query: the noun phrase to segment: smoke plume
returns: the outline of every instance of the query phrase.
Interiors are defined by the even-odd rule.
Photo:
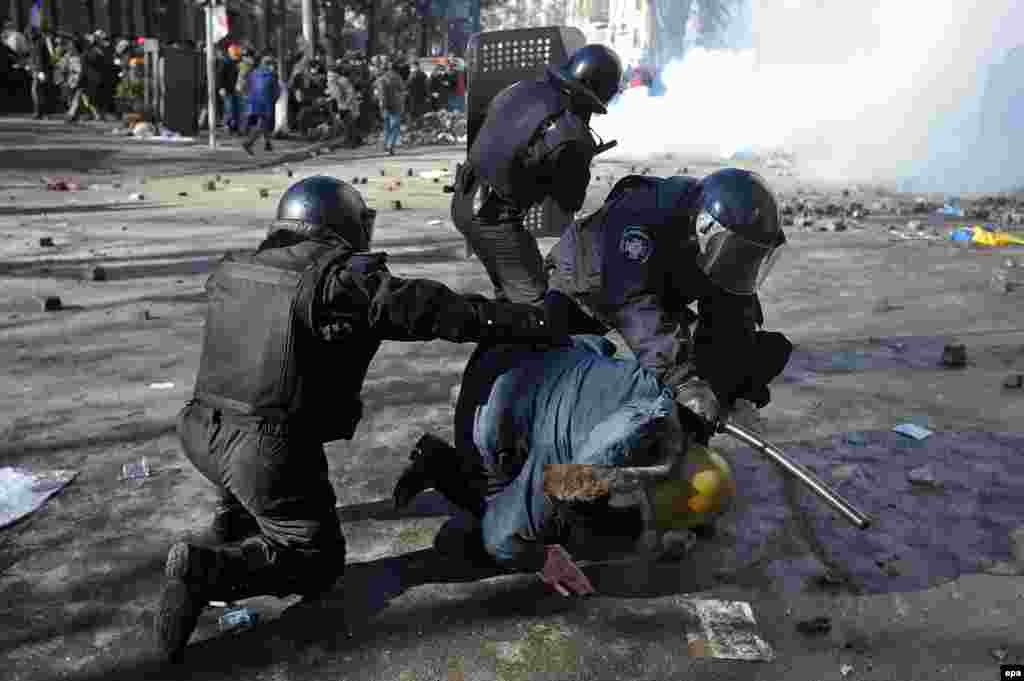
[[[796,155],[803,174],[826,181],[900,183],[919,191],[994,191],[1024,180],[1024,149],[1015,158],[1004,142],[979,139],[983,95],[989,68],[1024,38],[1012,28],[1024,26],[1024,4],[1009,0],[856,0],[751,0],[750,48],[709,51],[696,48],[664,69],[665,96],[651,98],[643,87],[629,90],[613,103],[607,116],[594,117],[593,126],[604,139],[618,139],[621,145],[608,156],[639,159],[671,151],[690,158],[729,157],[740,150],[784,150]]]

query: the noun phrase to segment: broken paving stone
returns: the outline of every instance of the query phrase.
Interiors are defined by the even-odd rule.
[[[402,202],[399,200],[396,200],[392,201],[392,208],[395,210],[401,210],[403,209]]]
[[[57,296],[47,296],[42,301],[42,307],[44,311],[59,311],[62,307],[62,300]]]
[[[1011,390],[1019,390],[1024,389],[1024,374],[1018,374],[1011,374],[1005,378],[1002,384],[1003,388]]]
[[[414,173],[413,169],[408,169],[407,172],[407,176],[410,177],[414,177]]]
[[[967,362],[967,354],[965,345],[959,344],[956,345],[950,344],[944,347],[942,358],[942,364],[947,367],[954,368],[961,368],[966,366]]]
[[[386,174],[387,174],[385,169],[381,169],[380,171],[380,175],[382,176],[386,176]]]
[[[259,191],[259,196],[262,198],[268,198],[269,196],[269,191],[266,189],[262,189],[262,187]]]
[[[39,247],[54,247],[55,245],[52,237],[43,237],[39,239]]]
[[[803,634],[810,636],[828,634],[832,628],[831,620],[827,615],[806,620],[801,621],[796,623],[796,630]]]
[[[186,197],[188,196],[188,192],[184,191],[182,191],[178,193],[179,198],[180,197]]]
[[[143,309],[138,314],[139,319],[145,321],[150,320],[154,318],[152,314],[148,309]]]
[[[926,465],[911,470],[907,474],[907,478],[910,483],[921,486],[932,487],[938,487],[942,484],[935,475],[930,466]]]
[[[203,183],[203,189],[206,191],[216,191],[216,182],[212,180]]]
[[[96,266],[91,268],[90,275],[91,280],[95,282],[100,282],[107,281],[108,277],[107,271],[101,266]]]

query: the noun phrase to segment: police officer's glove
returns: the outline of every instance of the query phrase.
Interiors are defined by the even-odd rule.
[[[510,343],[548,345],[559,347],[572,346],[565,320],[548,313],[545,307],[527,304],[503,303],[489,301],[482,306],[483,317],[481,324],[480,341],[484,343]]]
[[[695,434],[698,441],[706,443],[716,431],[722,412],[718,399],[708,382],[695,376],[674,387],[675,400],[680,407],[679,411],[680,419],[684,428]]]

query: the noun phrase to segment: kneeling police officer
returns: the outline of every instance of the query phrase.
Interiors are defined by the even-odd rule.
[[[311,601],[330,590],[344,569],[346,551],[323,447],[326,442],[351,438],[362,415],[361,389],[369,364],[383,340],[418,341],[445,339],[454,342],[491,341],[534,343],[568,343],[566,335],[551,328],[540,308],[459,295],[441,284],[423,279],[401,279],[390,274],[384,252],[369,252],[375,215],[354,188],[331,177],[317,176],[295,183],[282,197],[269,235],[254,252],[227,255],[207,282],[209,301],[201,359],[193,398],[179,414],[178,431],[186,457],[219,489],[220,502],[212,528],[213,547],[181,542],[170,548],[166,563],[166,580],[156,619],[156,644],[164,660],[179,661],[203,609],[210,600],[232,601],[258,595],[301,595]]]

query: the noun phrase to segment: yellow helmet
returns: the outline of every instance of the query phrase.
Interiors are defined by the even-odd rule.
[[[655,524],[661,531],[687,529],[712,524],[714,520],[730,508],[736,495],[736,486],[731,468],[725,458],[712,448],[695,444],[687,451],[681,477],[660,482],[655,486],[654,493]]]

